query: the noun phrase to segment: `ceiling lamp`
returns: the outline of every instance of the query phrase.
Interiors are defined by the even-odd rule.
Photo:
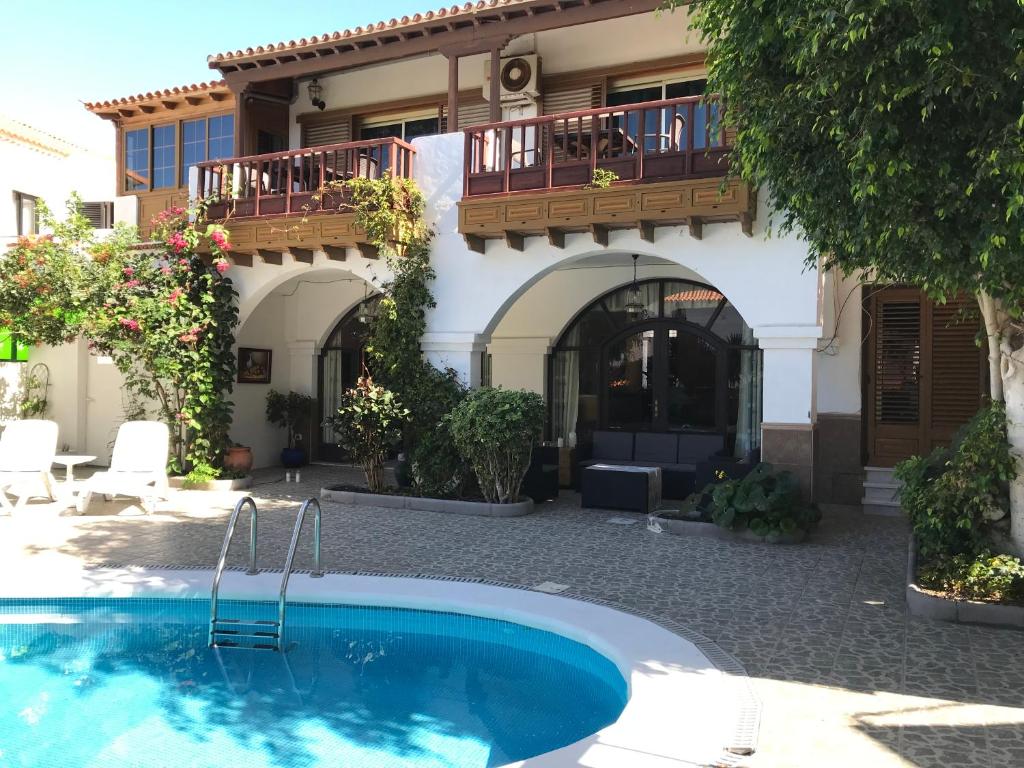
[[[365,325],[369,325],[375,320],[377,312],[377,303],[372,298],[368,296],[368,287],[364,284],[364,299],[360,304],[357,311],[356,318],[358,322]]]
[[[648,314],[645,302],[643,302],[640,288],[637,282],[637,268],[638,254],[632,254],[633,266],[633,280],[626,294],[626,302],[624,308],[627,315],[632,318],[637,319],[645,319]]]

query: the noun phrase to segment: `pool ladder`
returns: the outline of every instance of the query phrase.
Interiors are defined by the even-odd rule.
[[[322,510],[316,498],[308,498],[300,507],[293,530],[278,594],[278,614],[276,620],[252,620],[222,617],[218,613],[219,590],[230,544],[235,532],[240,512],[247,506],[251,508],[251,523],[249,553],[249,564],[245,574],[251,576],[261,573],[256,564],[256,554],[258,534],[258,510],[254,500],[247,496],[238,501],[230,517],[212,583],[209,646],[213,648],[236,647],[281,651],[284,647],[287,590],[301,531],[307,511],[311,505],[315,507],[312,578],[323,577],[320,559]]]

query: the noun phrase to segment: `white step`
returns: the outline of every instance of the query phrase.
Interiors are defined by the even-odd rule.
[[[895,483],[894,469],[892,468],[867,466],[864,468],[865,474],[865,483]]]
[[[863,484],[865,501],[876,502],[898,502],[898,493],[900,489],[900,484],[893,482],[871,482],[865,481]]]
[[[886,516],[902,516],[903,512],[898,502],[888,501],[871,501],[867,499],[862,499],[863,511],[865,514]]]

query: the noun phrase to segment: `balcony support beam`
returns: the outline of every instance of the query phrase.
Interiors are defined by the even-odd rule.
[[[295,261],[312,265],[314,253],[312,249],[293,247],[289,247],[289,251]]]
[[[448,85],[447,128],[449,133],[457,131],[459,124],[459,56],[454,53],[447,54],[448,60]]]
[[[522,252],[524,250],[525,242],[524,236],[520,233],[513,231],[505,231],[504,235],[506,244],[510,249]]]
[[[646,220],[640,220],[637,224],[640,234],[641,239],[647,242],[654,243],[655,239],[655,222]]]
[[[253,257],[251,253],[241,253],[234,251],[229,253],[229,259],[233,265],[243,267],[252,267]]]
[[[688,221],[688,230],[691,237],[697,240],[701,240],[703,232],[703,218],[696,216],[691,216]]]
[[[547,227],[547,236],[551,246],[561,249],[565,249],[565,231],[559,228],[553,227]]]
[[[501,122],[502,113],[500,99],[500,72],[501,70],[500,61],[502,46],[497,44],[491,51],[489,92],[490,102],[489,107],[490,111],[489,118],[491,122]]]
[[[265,249],[256,249],[255,254],[265,263],[280,266],[283,262],[283,254],[281,251]]]
[[[608,248],[609,242],[609,227],[595,223],[590,225],[590,232],[595,243]]]
[[[356,247],[360,254],[362,256],[367,259],[375,260],[379,258],[379,252],[376,246],[369,243],[356,243]]]
[[[741,215],[740,220],[742,232],[748,237],[752,237],[753,216],[749,213],[745,213]]]
[[[321,248],[325,254],[328,260],[335,261],[345,261],[347,257],[346,249],[343,247],[332,245],[322,245]]]
[[[472,234],[465,234],[464,236],[468,249],[473,252],[480,254],[485,254],[485,239],[479,236]]]

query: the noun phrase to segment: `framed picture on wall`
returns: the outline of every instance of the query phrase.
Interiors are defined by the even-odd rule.
[[[237,383],[270,383],[271,379],[272,350],[266,349],[239,347],[237,362]]]

